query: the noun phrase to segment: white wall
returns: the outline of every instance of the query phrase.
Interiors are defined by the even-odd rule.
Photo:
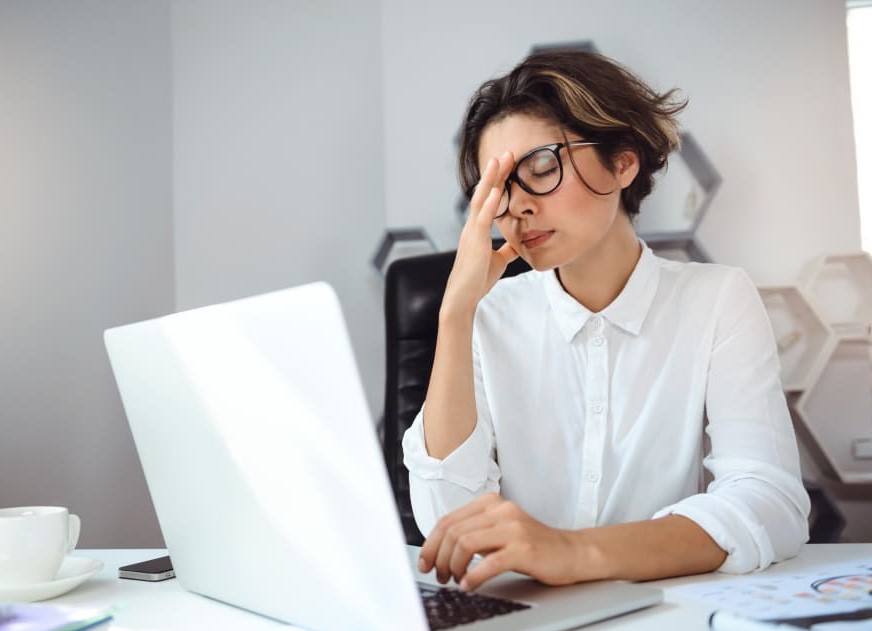
[[[797,3],[792,0],[701,2],[697,0],[543,0],[533,3],[512,3],[510,11],[500,0],[446,0],[436,3],[383,0],[387,220],[389,225],[425,225],[443,248],[453,247],[460,227],[453,212],[457,191],[453,140],[471,92],[485,79],[509,69],[528,53],[533,44],[592,40],[601,52],[622,62],[660,89],[680,87],[691,102],[681,119],[722,174],[724,182],[700,228],[700,239],[715,261],[743,266],[759,284],[792,282],[805,262],[821,252],[856,250],[860,244],[847,63],[844,3],[828,0]]]
[[[0,377],[0,505],[65,504],[83,518],[81,546],[151,545],[159,540],[154,514],[102,344],[103,329],[172,310],[174,299],[172,235],[169,9],[166,1],[149,2],[89,0],[42,2],[4,0],[0,5]]]
[[[178,308],[183,309],[316,280],[326,280],[335,286],[345,310],[371,409],[377,415],[382,410],[384,364],[381,280],[369,263],[385,224],[379,5],[377,1],[335,0],[331,2],[263,0],[253,4],[234,1],[177,0],[173,5],[176,272]]]
[[[109,326],[318,279],[333,283],[344,305],[373,413],[382,411],[384,358],[380,276],[368,264],[384,226],[383,163],[379,7],[377,2],[241,2],[78,0],[3,1],[0,13],[0,293],[0,506],[42,503],[67,505],[83,517],[82,546],[157,546],[163,543],[102,344],[102,331]]]

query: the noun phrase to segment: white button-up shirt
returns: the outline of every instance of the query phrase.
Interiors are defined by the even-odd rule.
[[[563,290],[554,272],[531,272],[499,281],[478,306],[474,322],[473,348],[477,425],[465,442],[441,461],[428,455],[423,435],[424,409],[403,437],[404,462],[409,470],[412,505],[419,528],[427,535],[440,517],[488,491],[498,492],[540,521],[556,528],[577,529],[680,514],[696,522],[729,554],[721,570],[744,573],[793,556],[808,536],[809,499],[801,481],[796,441],[779,378],[779,363],[772,328],[754,285],[743,271],[720,265],[675,262],[659,258],[646,246],[621,295],[600,313],[592,313]]]

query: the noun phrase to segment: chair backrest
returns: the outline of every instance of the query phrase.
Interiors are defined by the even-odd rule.
[[[386,382],[383,426],[384,438],[383,446],[387,468],[408,544],[420,545],[423,538],[413,519],[409,495],[408,472],[404,465],[401,444],[403,434],[413,421],[424,401],[434,357],[440,305],[456,252],[451,251],[422,256],[399,259],[392,263],[386,272],[385,293],[386,354]],[[520,257],[509,265],[503,277],[512,276],[531,269]]]

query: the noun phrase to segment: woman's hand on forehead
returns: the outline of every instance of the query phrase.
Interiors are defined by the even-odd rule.
[[[470,213],[478,214],[480,211],[487,210],[489,206],[493,206],[494,214],[496,214],[496,206],[504,188],[505,182],[515,165],[513,154],[509,151],[504,151],[501,156],[492,157],[486,162],[479,181],[476,186],[469,205]],[[497,196],[492,204],[488,204],[488,198],[491,194]]]
[[[508,150],[499,157],[488,160],[481,178],[470,200],[469,215],[461,233],[454,264],[443,299],[443,307],[464,314],[472,314],[480,299],[486,295],[501,276],[509,263],[519,255],[507,242],[498,251],[493,249],[491,234],[506,180],[514,165],[514,157]]]

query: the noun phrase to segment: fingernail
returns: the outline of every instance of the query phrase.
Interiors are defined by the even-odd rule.
[[[459,585],[460,589],[464,591],[468,591],[469,590],[469,586],[468,582],[466,578],[464,578],[460,581]]]
[[[419,571],[424,572],[426,571],[427,566],[426,562],[424,558],[419,558],[418,565],[418,567]]]

